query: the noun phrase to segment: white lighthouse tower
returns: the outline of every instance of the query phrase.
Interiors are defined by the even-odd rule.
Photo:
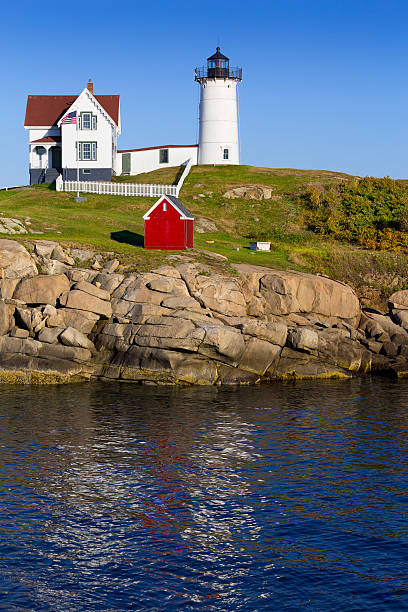
[[[200,83],[201,90],[199,110],[199,133],[198,164],[239,164],[238,114],[237,109],[237,85],[242,79],[242,68],[229,68],[229,59],[220,52],[220,48],[216,47],[216,53],[208,58],[206,67],[196,68],[195,73],[195,80]]]

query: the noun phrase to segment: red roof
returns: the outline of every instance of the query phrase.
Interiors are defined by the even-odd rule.
[[[30,142],[30,144],[39,143],[60,143],[61,141],[61,137],[55,136],[56,137],[49,136],[38,139]]]
[[[116,152],[121,153],[134,152],[158,149],[175,148],[182,148],[199,147],[197,146],[199,145],[196,144],[192,145],[168,145],[158,146],[148,147],[136,149],[119,150]]]
[[[60,119],[78,97],[77,95],[29,95],[28,97],[24,125],[28,127],[35,126],[52,126],[57,124]],[[116,124],[118,126],[119,116],[119,95],[94,95],[96,99]]]

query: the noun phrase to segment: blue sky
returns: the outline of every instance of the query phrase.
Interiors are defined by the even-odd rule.
[[[94,92],[99,94],[120,93],[123,131],[118,148],[195,143],[197,138],[198,86],[193,79],[193,67],[203,64],[218,43],[233,65],[242,65],[243,81],[239,88],[241,162],[259,166],[329,169],[357,174],[408,178],[407,111],[408,4],[402,0],[290,0],[206,3],[120,0],[116,3],[92,0],[60,4],[43,0],[41,4],[18,0],[3,5],[0,44],[0,71],[1,77],[0,116],[4,141],[0,151],[0,187],[27,183],[28,134],[23,128],[27,94],[79,94],[90,77],[94,82]]]

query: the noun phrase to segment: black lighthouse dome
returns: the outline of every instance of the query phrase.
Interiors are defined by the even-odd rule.
[[[242,80],[242,69],[239,67],[230,68],[229,63],[229,58],[222,54],[218,46],[214,54],[207,58],[207,66],[197,67],[195,70],[195,80],[201,83],[204,79],[233,79],[238,82]]]
[[[220,52],[220,47],[216,47],[216,52],[211,56],[207,58],[208,78],[228,78],[229,74],[229,58],[224,55]]]

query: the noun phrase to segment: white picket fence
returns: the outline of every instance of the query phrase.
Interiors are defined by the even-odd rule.
[[[134,196],[145,197],[159,197],[163,195],[169,195],[178,196],[185,179],[191,168],[193,160],[189,159],[181,176],[180,179],[176,185],[145,184],[85,181],[63,181],[61,174],[56,181],[56,190],[59,191],[89,193],[104,195]]]

